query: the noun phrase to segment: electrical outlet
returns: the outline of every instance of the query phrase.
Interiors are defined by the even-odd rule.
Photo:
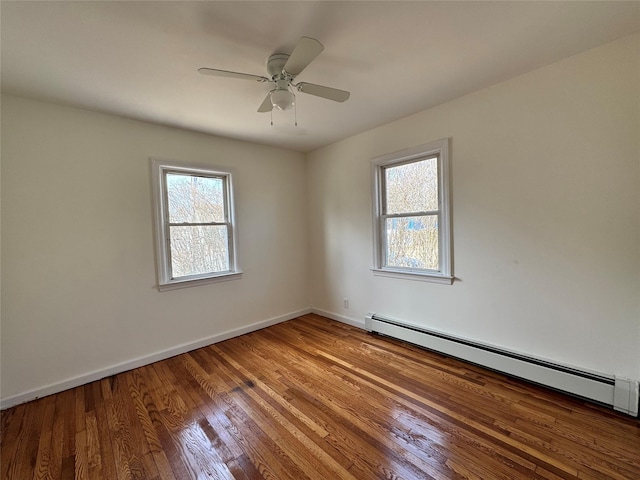
[[[345,298],[343,300],[343,305],[344,309],[349,309],[349,299]]]

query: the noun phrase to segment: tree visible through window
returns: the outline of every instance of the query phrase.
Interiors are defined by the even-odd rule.
[[[385,177],[385,198],[386,262],[387,266],[437,270],[439,265],[438,246],[438,157],[415,161],[404,165],[384,167]]]
[[[451,281],[450,272],[448,177],[448,145],[446,139],[434,143],[373,159],[375,200],[374,207],[374,221],[376,225],[376,234],[374,238],[375,254],[375,271],[391,273],[411,274]]]
[[[154,161],[154,185],[156,189],[156,217],[158,240],[158,266],[160,286],[190,281],[216,278],[236,273],[235,268],[233,241],[233,221],[231,203],[231,175],[227,172],[220,172],[203,168],[190,168],[165,162]]]
[[[172,173],[166,173],[166,186],[169,218],[171,269],[173,278],[177,278],[214,272],[229,271],[229,252],[228,245],[229,229],[225,213],[224,179],[220,178]]]

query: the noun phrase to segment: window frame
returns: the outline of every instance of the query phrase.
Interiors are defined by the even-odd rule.
[[[373,251],[374,255],[372,271],[374,275],[408,279],[447,284],[452,284],[454,279],[452,266],[451,229],[449,139],[442,139],[433,142],[376,157],[371,159],[373,208]],[[437,215],[438,221],[438,257],[439,265],[437,270],[402,267],[390,267],[386,265],[387,239],[385,225],[387,218],[410,216],[417,213],[422,216],[427,215]],[[390,167],[399,166],[433,158],[437,156],[438,166],[438,210],[429,212],[415,212],[399,214],[386,214],[386,189],[385,170]]]
[[[157,289],[162,291],[236,279],[240,277],[242,273],[238,265],[237,250],[237,232],[235,216],[232,174],[232,170],[206,165],[181,162],[170,160],[151,158],[155,234]],[[227,240],[229,260],[229,270],[199,274],[173,278],[172,273],[170,237],[170,226],[168,210],[168,196],[166,180],[167,174],[189,175],[203,177],[223,179],[224,214],[225,222],[209,222],[213,225],[227,225]]]

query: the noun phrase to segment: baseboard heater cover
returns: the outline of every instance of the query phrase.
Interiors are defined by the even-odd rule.
[[[638,381],[563,365],[474,341],[427,329],[421,326],[388,318],[377,314],[367,314],[365,318],[365,330],[398,339],[516,377],[613,407],[617,411],[633,416],[638,416],[639,388]]]

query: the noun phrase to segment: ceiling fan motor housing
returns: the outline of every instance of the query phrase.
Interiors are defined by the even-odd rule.
[[[290,55],[284,54],[273,54],[268,58],[267,63],[267,71],[270,77],[275,81],[283,76],[283,69]]]

